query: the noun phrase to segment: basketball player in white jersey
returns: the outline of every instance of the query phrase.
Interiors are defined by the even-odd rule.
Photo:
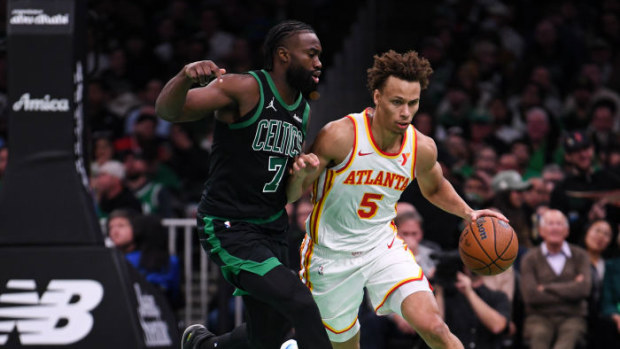
[[[481,216],[494,216],[507,221],[503,215],[489,210],[474,210],[467,205],[443,176],[437,157],[436,145],[432,139],[416,131],[410,123],[419,106],[421,90],[427,87],[432,70],[428,61],[412,51],[402,54],[390,51],[374,58],[374,66],[368,70],[368,85],[376,106],[327,124],[320,132],[309,154],[302,155],[294,164],[296,172],[288,183],[288,201],[296,200],[311,184],[314,208],[307,221],[307,234],[301,247],[302,258],[300,276],[310,289],[319,307],[324,324],[334,348],[359,348],[359,331],[358,310],[366,287],[372,304],[378,314],[396,313],[404,317],[432,348],[463,348],[461,342],[452,334],[443,320],[428,281],[405,244],[397,235],[393,220],[396,215],[395,206],[406,187],[416,178],[425,198],[442,209],[471,222]]]

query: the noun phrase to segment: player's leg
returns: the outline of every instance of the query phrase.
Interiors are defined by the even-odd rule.
[[[387,314],[393,312],[404,317],[431,348],[464,348],[459,340],[452,334],[442,318],[436,301],[429,284],[420,267],[416,262],[412,254],[405,246],[402,240],[397,238],[392,245],[386,247],[382,254],[367,267],[371,275],[366,286],[371,302],[378,314]]]
[[[403,316],[431,348],[463,348],[462,344],[454,334],[452,334],[442,318],[435,297],[431,292],[420,291],[412,294],[406,297],[401,306],[401,311]]]
[[[318,308],[309,291],[300,281],[294,272],[283,265],[279,265],[268,272],[263,276],[243,271],[239,273],[238,282],[242,289],[250,293],[253,298],[266,304],[283,316],[295,329],[296,338],[300,348],[331,348],[325,329],[322,324]],[[282,334],[281,329],[274,329],[280,333],[278,340],[282,343],[286,332]],[[255,332],[253,328],[251,337],[263,335]],[[250,326],[257,326],[255,318]],[[255,317],[261,322],[259,313]]]
[[[366,278],[361,271],[362,267],[365,263],[363,256],[353,256],[349,253],[343,252],[336,252],[310,245],[313,249],[302,255],[303,269],[301,273],[302,279],[311,290],[314,299],[319,309],[324,328],[334,348],[359,348],[359,334],[360,324],[358,319],[359,309],[364,297],[363,289]],[[305,243],[309,240],[306,238]]]
[[[266,348],[279,348],[282,343],[286,340],[286,336],[290,331],[292,327],[291,323],[285,316],[268,304],[257,299],[249,295],[243,296],[245,309],[246,321],[248,329],[248,338],[251,347],[259,349]]]

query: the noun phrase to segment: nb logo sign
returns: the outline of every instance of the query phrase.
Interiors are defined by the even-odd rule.
[[[6,287],[11,291],[0,295],[0,346],[5,345],[11,332],[16,331],[19,336],[19,340],[22,345],[66,345],[75,343],[88,335],[93,327],[94,320],[91,311],[98,306],[103,297],[104,291],[103,286],[96,280],[51,280],[40,297],[34,280],[20,280],[14,279],[8,281]]]

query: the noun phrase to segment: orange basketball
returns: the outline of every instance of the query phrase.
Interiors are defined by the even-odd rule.
[[[464,264],[472,271],[481,275],[493,275],[498,274],[508,269],[513,263],[517,256],[518,248],[518,240],[513,228],[506,222],[490,216],[479,217],[475,222],[470,223],[463,231],[460,236],[459,243],[459,253]]]

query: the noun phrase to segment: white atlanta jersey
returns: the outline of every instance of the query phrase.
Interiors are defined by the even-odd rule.
[[[355,124],[355,138],[353,148],[343,162],[325,170],[314,183],[312,190],[313,210],[306,222],[310,243],[329,250],[341,252],[364,252],[370,250],[382,241],[393,240],[397,230],[392,222],[396,215],[396,205],[402,193],[415,177],[417,138],[416,131],[411,124],[407,129],[398,153],[386,153],[380,150],[374,141],[370,127],[369,108],[362,112],[346,116]]]

